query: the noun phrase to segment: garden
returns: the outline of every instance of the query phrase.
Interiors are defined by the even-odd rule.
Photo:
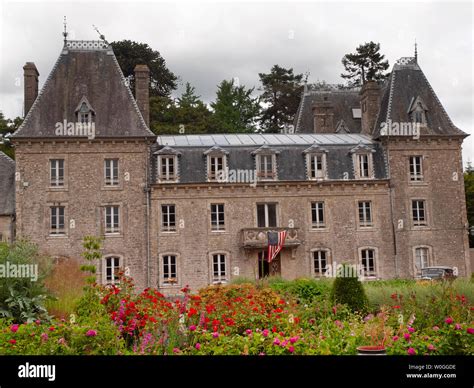
[[[471,278],[434,282],[395,279],[384,281],[360,282],[357,278],[303,279],[288,281],[278,278],[270,278],[258,282],[241,278],[235,279],[231,284],[210,286],[197,291],[183,286],[179,296],[169,298],[152,288],[138,292],[134,288],[133,279],[122,273],[118,285],[101,286],[95,283],[95,264],[100,255],[100,239],[89,237],[84,240],[84,256],[88,264],[82,265],[72,260],[54,262],[39,255],[34,245],[22,240],[12,245],[0,244],[0,263],[39,264],[39,280],[0,278],[0,355],[293,355],[352,355],[368,352],[376,352],[391,355],[474,355],[474,330],[473,317],[474,283]]]

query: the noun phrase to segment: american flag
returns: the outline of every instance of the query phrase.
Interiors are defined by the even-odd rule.
[[[274,232],[276,231],[269,231],[268,233],[267,231],[268,243],[268,262],[270,263],[278,254],[284,245],[287,233],[286,231]]]

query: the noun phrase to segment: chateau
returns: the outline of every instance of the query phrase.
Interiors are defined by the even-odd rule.
[[[414,57],[399,59],[383,86],[367,81],[360,90],[327,87],[305,87],[291,134],[239,134],[156,136],[149,129],[149,69],[142,64],[135,67],[135,99],[128,87],[111,47],[104,41],[67,41],[42,89],[38,95],[38,69],[29,61],[24,67],[26,120],[12,137],[16,151],[16,164],[1,156],[0,233],[10,240],[16,227],[16,238],[28,238],[52,257],[80,258],[85,235],[104,236],[102,261],[98,266],[98,281],[112,284],[118,268],[127,268],[139,288],[156,287],[171,295],[187,284],[194,290],[209,284],[227,282],[236,277],[258,278],[277,274],[285,278],[322,277],[330,266],[345,262],[361,265],[366,279],[414,278],[424,266],[443,265],[456,267],[460,276],[471,275],[461,149],[466,134],[453,124]],[[276,259],[266,263],[267,231],[287,231],[286,243]],[[79,123],[94,127],[94,132],[57,131],[58,123]]]

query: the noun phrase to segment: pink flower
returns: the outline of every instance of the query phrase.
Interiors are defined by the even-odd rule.
[[[295,336],[297,337],[291,337],[290,339],[290,343],[293,344],[298,341],[299,337]]]
[[[65,339],[64,338],[60,338],[58,341],[58,344],[61,345],[65,345],[67,344]]]
[[[393,336],[392,339],[393,341],[397,341],[399,338],[399,336]]]
[[[288,343],[288,341],[286,340],[282,342],[281,345],[282,347],[286,347],[286,346]]]
[[[89,330],[86,332],[86,336],[91,337],[95,337],[97,335],[97,331],[95,330]]]
[[[217,332],[213,332],[212,334],[213,338],[218,338],[219,337],[219,333]]]
[[[280,345],[281,341],[280,343],[280,340],[277,338],[276,337],[273,343],[275,345]]]
[[[41,340],[46,342],[48,339],[49,338],[47,333],[42,333],[40,337],[41,337]]]
[[[453,323],[453,319],[451,317],[447,317],[445,320],[446,325],[447,324],[451,324]]]
[[[415,329],[412,327],[408,327],[408,331],[411,333],[415,332]]]
[[[438,331],[439,329],[439,327],[437,326],[433,326],[432,330],[433,328],[433,331]]]
[[[200,343],[196,343],[195,347],[198,351],[199,349],[200,351],[201,345]]]
[[[247,336],[248,335],[252,334],[252,330],[251,329],[247,329],[246,332]]]
[[[467,333],[470,334],[474,334],[474,328],[467,328]]]
[[[195,331],[196,330],[196,326],[195,325],[191,325],[189,328],[190,331]]]
[[[455,326],[455,330],[461,330],[462,328],[462,326],[460,324],[456,323]]]
[[[264,352],[260,352],[259,355],[259,356],[263,356],[266,354]]]
[[[292,353],[293,353],[295,349],[294,348],[293,346],[290,346],[288,349],[289,352]]]
[[[407,351],[408,355],[416,355],[416,350],[414,348],[410,347]]]
[[[36,320],[35,322],[38,326],[39,324],[40,326],[41,322],[40,320]]]
[[[267,337],[269,333],[269,330],[268,329],[264,329],[262,332],[262,335],[265,337]]]
[[[409,333],[404,333],[403,337],[405,338],[403,339],[409,340],[411,336],[410,335]]]
[[[173,353],[180,353],[180,349],[177,348],[173,348]]]
[[[10,328],[11,332],[16,333],[18,331],[19,325],[17,324],[12,324]]]
[[[428,345],[428,350],[431,351],[432,351],[436,350],[435,346],[431,344]]]

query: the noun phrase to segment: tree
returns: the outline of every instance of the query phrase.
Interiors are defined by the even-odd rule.
[[[158,51],[154,50],[146,43],[139,43],[128,40],[121,40],[123,41],[111,42],[115,55],[125,77],[129,79],[131,89],[134,91],[134,69],[137,64],[147,64],[150,70],[150,96],[169,96],[172,91],[176,89],[177,85],[177,78],[166,66],[165,60]]]
[[[470,229],[469,239],[470,247],[474,248],[474,169],[470,162],[468,165],[464,173],[464,180],[466,201],[467,215],[469,225],[472,229]]]
[[[212,132],[212,113],[206,105],[195,92],[195,88],[189,83],[186,83],[185,90],[180,97],[176,100],[166,97],[152,97],[150,100],[150,121],[152,130],[157,134],[179,134],[202,133]]]
[[[266,106],[262,113],[260,120],[261,126],[264,131],[270,133],[279,133],[287,125],[292,124],[295,115],[299,106],[303,85],[304,74],[294,74],[292,68],[286,69],[275,64],[269,74],[259,73],[261,83],[263,92],[261,96],[263,102]]]
[[[13,134],[21,125],[24,119],[20,117],[17,117],[13,120],[5,118],[2,112],[0,112],[0,151],[8,155],[9,157],[14,158],[14,149],[8,137],[9,134]]]
[[[348,86],[360,86],[368,81],[375,81],[379,82],[384,80],[388,76],[383,72],[388,69],[389,65],[387,60],[384,61],[384,56],[380,52],[380,44],[372,42],[359,45],[356,49],[355,53],[346,54],[342,59],[342,63],[344,66],[346,73],[342,73],[341,77],[348,80]]]
[[[218,86],[216,101],[211,104],[214,112],[213,116],[215,128],[217,132],[228,133],[255,132],[257,128],[257,121],[260,111],[260,105],[259,98],[252,97],[255,88],[248,89],[243,85],[239,86],[235,85],[233,80],[229,81],[223,80]]]

